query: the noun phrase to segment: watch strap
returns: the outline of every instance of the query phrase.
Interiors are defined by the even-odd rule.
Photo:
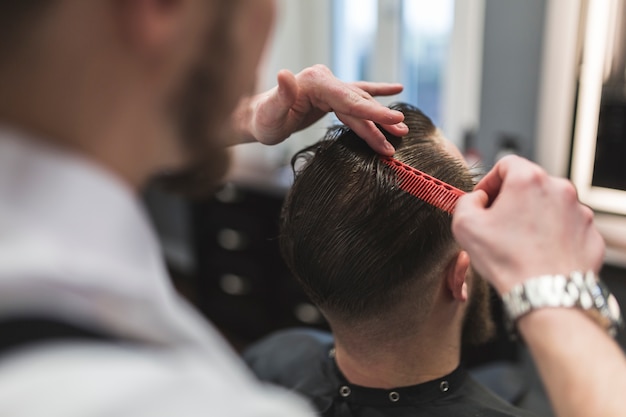
[[[508,326],[512,331],[517,320],[534,310],[542,308],[579,308],[597,323],[605,329],[614,337],[618,329],[623,326],[623,322],[617,301],[614,297],[593,271],[583,272],[575,271],[567,275],[543,275],[529,279],[522,283],[515,286],[507,293],[502,296],[503,301],[508,320]]]

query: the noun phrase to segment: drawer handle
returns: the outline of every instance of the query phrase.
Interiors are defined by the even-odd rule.
[[[220,277],[219,281],[219,285],[223,292],[230,295],[239,296],[245,295],[250,293],[252,289],[251,283],[247,278],[234,274],[225,274]]]
[[[324,320],[324,319],[319,309],[313,305],[305,302],[297,304],[294,308],[294,314],[297,319],[302,322],[308,324],[321,324]]]
[[[240,250],[245,249],[248,243],[247,236],[243,233],[236,230],[226,228],[218,231],[217,236],[217,241],[220,246],[224,249],[232,251]]]
[[[228,183],[223,186],[223,188],[219,190],[214,194],[216,199],[220,202],[226,204],[239,202],[242,198],[240,191],[236,187],[236,186],[231,183]]]

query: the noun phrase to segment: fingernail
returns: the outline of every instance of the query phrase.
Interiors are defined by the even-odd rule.
[[[403,122],[402,122],[398,124],[398,127],[404,129],[408,129],[408,126]]]
[[[395,154],[395,149],[387,140],[384,145],[385,149],[386,150],[393,154],[394,152]]]

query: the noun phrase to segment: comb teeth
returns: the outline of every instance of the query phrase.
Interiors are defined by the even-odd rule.
[[[465,192],[431,176],[396,159],[391,157],[381,157],[382,161],[393,169],[399,181],[399,187],[406,192],[420,199],[433,206],[452,214],[456,206],[458,200]]]

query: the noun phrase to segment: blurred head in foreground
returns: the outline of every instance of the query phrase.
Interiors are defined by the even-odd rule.
[[[274,14],[274,0],[7,0],[0,4],[0,123],[24,129],[32,135],[78,152],[116,172],[133,186],[139,187],[156,174],[167,174],[171,184],[183,184],[183,179],[211,183],[221,176],[228,163],[223,136],[228,135],[229,117],[242,95],[253,92],[257,65],[270,30]]]

